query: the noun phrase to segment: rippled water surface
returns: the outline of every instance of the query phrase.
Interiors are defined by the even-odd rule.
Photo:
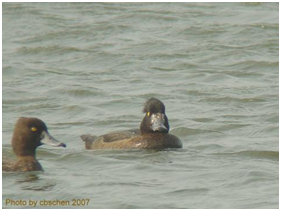
[[[52,135],[68,145],[66,149],[43,146],[37,149],[37,157],[45,171],[20,174],[2,173],[2,207],[7,208],[31,207],[27,205],[10,206],[6,200],[38,201],[37,208],[51,208],[49,205],[38,205],[40,201],[90,199],[88,205],[78,207],[83,208],[279,208],[279,97],[278,93],[279,43],[279,3],[2,3],[3,40],[2,59],[2,139],[3,157],[14,158],[10,142],[15,122],[19,116],[38,117],[46,122]],[[182,140],[184,149],[155,151],[147,150],[86,150],[79,136],[86,133],[98,135],[114,131],[138,128],[143,115],[141,111],[144,103],[149,97],[157,97],[165,103],[172,133]],[[57,208],[77,207],[56,205]]]

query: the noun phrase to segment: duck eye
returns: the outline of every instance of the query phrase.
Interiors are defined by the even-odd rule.
[[[32,131],[34,132],[38,130],[37,129],[36,127],[32,127],[31,130]]]
[[[147,116],[150,116],[150,112],[147,112]]]

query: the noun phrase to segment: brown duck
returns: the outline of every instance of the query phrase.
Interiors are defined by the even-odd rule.
[[[82,135],[81,137],[85,144],[86,149],[154,149],[177,148],[182,148],[182,144],[181,140],[177,137],[169,133],[169,124],[168,119],[165,113],[165,107],[163,103],[159,100],[155,98],[151,98],[145,103],[143,111],[145,115],[140,125],[140,129],[124,131],[114,132],[100,136]]]
[[[15,125],[14,131],[12,139],[12,146],[13,150],[17,157],[17,162],[10,162],[2,159],[2,172],[17,172],[22,171],[20,172],[33,171],[43,171],[42,167],[36,158],[36,148],[43,144],[47,144],[53,146],[59,146],[66,147],[65,144],[58,141],[51,136],[48,132],[48,130],[45,124],[42,120],[36,118],[32,118],[20,117]]]

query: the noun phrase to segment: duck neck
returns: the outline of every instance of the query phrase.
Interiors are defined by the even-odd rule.
[[[17,171],[21,171],[25,172],[30,171],[42,171],[43,169],[39,162],[38,162],[34,156],[18,156],[17,161],[15,165],[16,172]]]
[[[147,117],[145,116],[142,121],[140,125],[140,134],[142,135],[150,133],[149,129],[147,125],[149,125]]]
[[[36,158],[36,148],[34,145],[26,143],[24,140],[18,139],[15,141],[14,139],[12,142],[13,150],[17,157],[31,157]]]
[[[23,156],[19,155],[21,156],[17,156],[17,160],[36,160],[36,157],[35,156],[31,156],[27,155],[28,156]]]
[[[140,130],[140,134],[143,135],[148,134],[148,132],[146,131]]]
[[[140,130],[140,134],[142,135],[152,133],[142,124],[141,123]]]
[[[31,157],[36,159],[36,155],[35,150],[25,149],[21,150],[23,151],[16,151],[14,150],[16,155],[18,156],[16,157]]]

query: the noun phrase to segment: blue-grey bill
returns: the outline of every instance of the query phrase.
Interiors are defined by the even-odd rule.
[[[41,143],[44,144],[56,147],[66,147],[66,144],[63,143],[58,141],[49,134],[48,132],[44,131],[43,131],[41,135]]]
[[[164,115],[165,114],[159,113],[155,114],[152,114],[151,117],[151,128],[154,132],[167,133],[168,133],[168,130],[164,124],[165,124],[165,120]]]

